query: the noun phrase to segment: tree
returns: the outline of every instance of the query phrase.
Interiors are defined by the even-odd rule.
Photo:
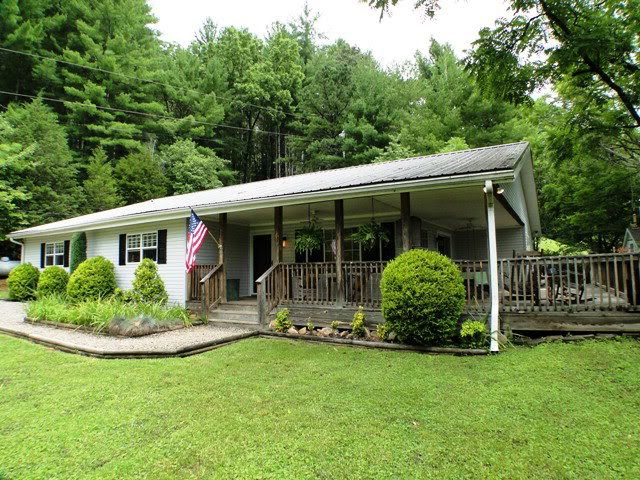
[[[130,154],[118,161],[114,173],[116,180],[120,197],[124,200],[127,205],[164,196],[167,194],[167,180],[161,166],[159,161],[151,155],[151,153],[148,149],[143,151]]]
[[[64,129],[58,122],[57,115],[39,99],[27,104],[11,104],[4,117],[12,125],[6,139],[12,143],[32,146],[29,157],[33,164],[33,168],[24,168],[19,180],[19,186],[24,191],[29,192],[30,201],[25,208],[25,222],[29,225],[45,223],[71,217],[78,213],[81,196],[81,190],[77,183],[77,166],[67,142],[67,137]]]
[[[84,191],[86,208],[88,212],[97,212],[117,207],[121,205],[122,201],[119,196],[116,182],[113,176],[113,169],[103,149],[98,147],[93,153],[86,168],[87,177],[84,183]]]
[[[13,129],[4,116],[0,114],[0,240],[0,254],[4,255],[13,250],[5,241],[7,233],[27,225],[28,217],[26,210],[27,201],[31,198],[29,192],[22,184],[21,180],[23,175],[34,168],[30,158],[36,146],[32,145],[25,148],[20,144],[10,140],[15,137]]]
[[[233,173],[228,168],[228,162],[218,157],[210,150],[203,148],[198,148],[192,140],[179,140],[161,151],[160,158],[165,167],[169,190],[169,194],[180,194],[216,188],[233,179]]]

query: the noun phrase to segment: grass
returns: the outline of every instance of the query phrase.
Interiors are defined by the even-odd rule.
[[[0,478],[9,479],[43,479],[324,478],[640,478],[640,343],[631,340],[542,345],[534,348],[513,348],[498,356],[480,357],[433,356],[320,345],[274,339],[251,339],[185,359],[127,360],[99,360],[58,352],[0,335]]]
[[[97,301],[88,301],[76,303],[70,303],[61,296],[53,295],[27,303],[27,316],[32,319],[88,326],[98,330],[104,330],[114,318],[132,319],[141,316],[150,317],[158,323],[180,320],[188,324],[189,320],[188,311],[182,307],[172,306],[166,306],[159,304],[127,303],[113,299],[108,299]]]

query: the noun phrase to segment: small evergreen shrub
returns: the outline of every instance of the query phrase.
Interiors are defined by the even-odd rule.
[[[362,306],[359,306],[357,311],[354,315],[353,319],[351,323],[351,333],[356,337],[360,338],[364,337],[366,333],[365,320],[365,316],[364,311]]]
[[[449,343],[456,332],[458,321],[462,312],[465,300],[465,290],[459,269],[449,258],[436,252],[416,249],[402,254],[388,264],[383,272],[380,286],[382,295],[382,313],[391,330],[395,332],[399,341],[407,343],[423,345],[441,345]]]
[[[293,325],[289,318],[289,309],[285,308],[280,310],[276,313],[276,317],[274,323],[274,328],[276,332],[284,333],[288,331]]]
[[[150,259],[143,259],[136,269],[132,286],[132,293],[139,301],[147,303],[155,303],[166,304],[168,297],[164,283],[159,275],[156,263]]]
[[[315,326],[314,324],[310,319],[307,323],[306,327],[309,332],[312,333],[314,332]]]
[[[61,266],[49,266],[42,271],[39,277],[37,288],[37,296],[40,298],[51,295],[63,295],[66,291],[67,286],[69,279],[69,274]]]
[[[70,244],[70,260],[69,264],[70,272],[73,273],[81,263],[85,261],[87,258],[86,252],[87,248],[87,240],[85,232],[80,232],[74,234],[71,239]]]
[[[67,294],[70,299],[74,301],[82,301],[103,299],[112,296],[117,286],[116,283],[114,266],[112,262],[101,256],[91,258],[82,262],[70,277],[67,287]]]
[[[13,300],[24,301],[36,298],[36,296],[38,281],[40,273],[38,269],[29,263],[17,265],[9,274],[7,282],[9,293],[9,298]]]
[[[339,323],[339,321],[337,320],[333,320],[330,325],[331,329],[335,332],[334,333],[338,331]]]
[[[462,346],[469,348],[484,348],[487,344],[488,334],[486,325],[484,322],[475,320],[467,320],[462,323],[460,333],[460,338]]]

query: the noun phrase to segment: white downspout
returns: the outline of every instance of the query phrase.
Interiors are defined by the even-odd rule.
[[[10,242],[20,246],[21,247],[20,260],[21,263],[24,263],[24,254],[25,244],[14,239],[10,237],[8,237]]]
[[[499,302],[498,279],[498,264],[495,211],[494,205],[493,184],[491,180],[486,180],[484,189],[486,202],[489,260],[490,286],[491,307],[490,310],[490,352],[499,352],[499,344],[498,340],[499,326]]]

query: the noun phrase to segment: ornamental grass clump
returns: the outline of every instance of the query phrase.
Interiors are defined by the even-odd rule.
[[[29,263],[25,263],[17,266],[9,274],[7,282],[9,293],[9,298],[13,300],[24,301],[32,299],[36,297],[37,287],[40,273],[38,269]]]
[[[380,286],[382,295],[382,313],[391,330],[395,333],[399,342],[421,345],[443,345],[450,344],[456,332],[457,323],[462,312],[465,300],[465,290],[459,269],[449,258],[436,252],[417,249],[403,253],[387,265],[383,272]]]
[[[143,303],[155,303],[166,304],[168,297],[163,280],[158,273],[158,269],[156,263],[150,259],[143,259],[135,270],[134,279],[132,285],[132,293],[134,298]]]
[[[114,293],[116,286],[115,272],[113,263],[103,257],[99,256],[86,260],[80,264],[70,277],[67,287],[67,294],[70,299],[77,302],[91,300],[103,299],[109,297]]]
[[[69,278],[68,272],[59,266],[49,266],[43,270],[39,277],[37,288],[37,297],[40,298],[54,294],[61,295],[65,294]]]

